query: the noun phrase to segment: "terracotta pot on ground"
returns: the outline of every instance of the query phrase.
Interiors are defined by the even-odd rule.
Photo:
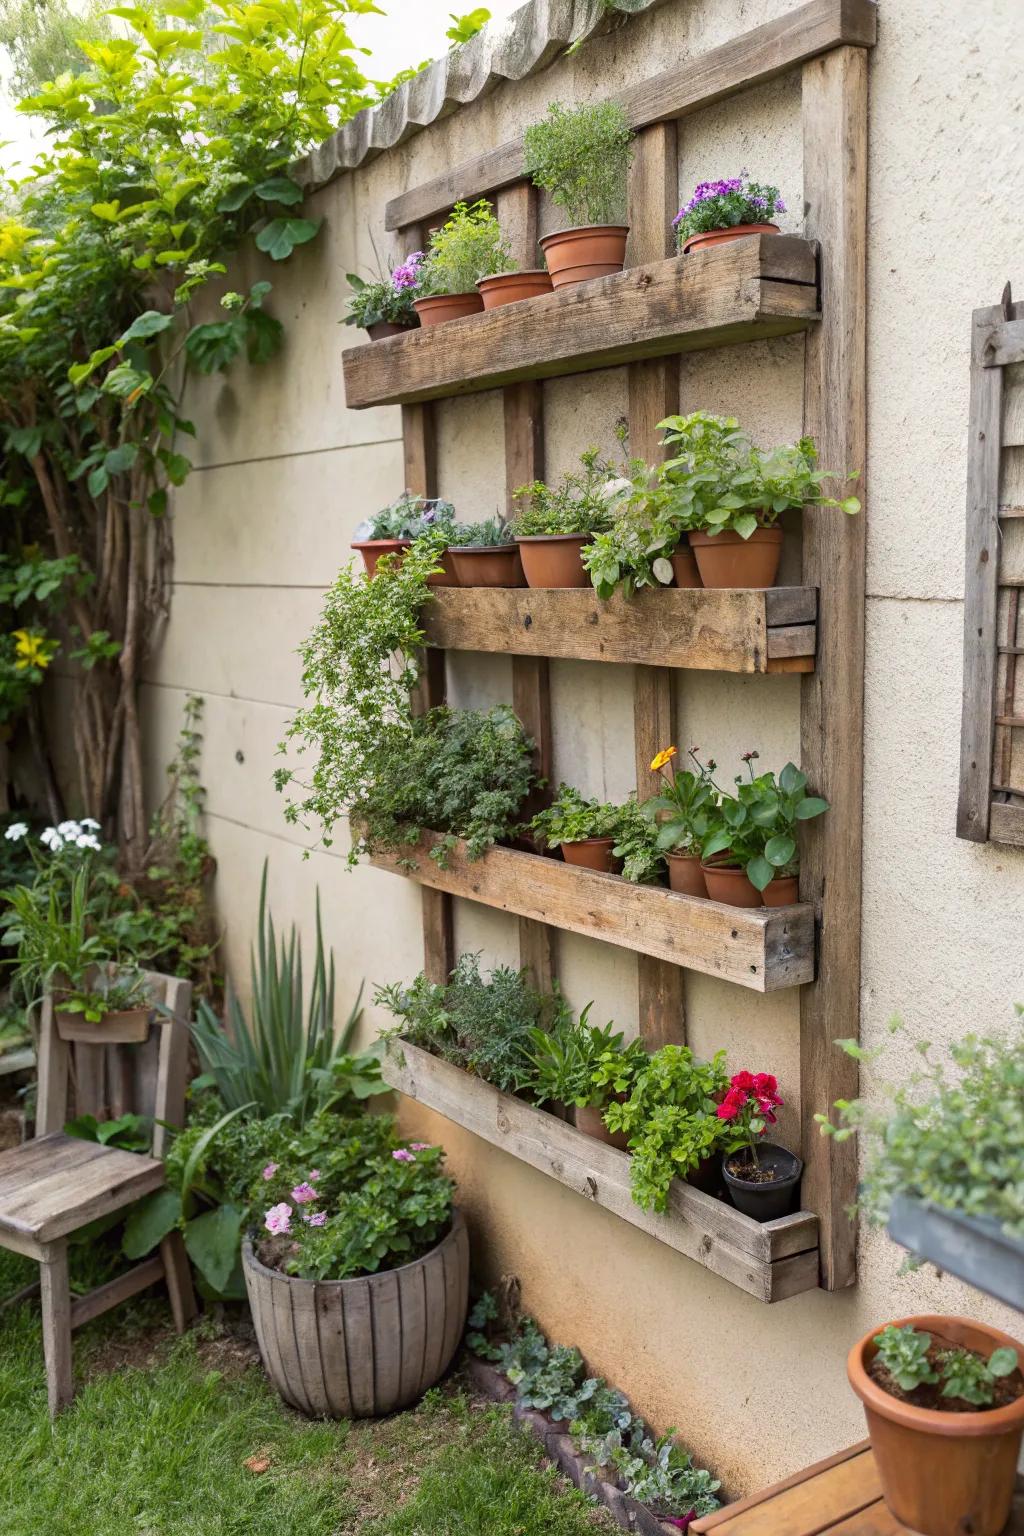
[[[574,228],[553,233],[542,238],[540,242],[554,288],[566,286],[619,272],[623,268],[629,226],[601,225]]]
[[[802,1160],[787,1149],[769,1142],[761,1142],[756,1149],[759,1168],[773,1174],[772,1179],[762,1181],[744,1178],[732,1170],[750,1157],[743,1151],[726,1155],[722,1160],[722,1173],[733,1204],[745,1214],[760,1222],[777,1219],[788,1214],[792,1208],[803,1169]]]
[[[621,867],[621,861],[612,857],[612,850],[615,839],[611,837],[595,837],[569,843],[563,842],[561,848],[564,861],[569,864],[607,873],[617,873]]]
[[[673,551],[670,558],[677,588],[699,588],[703,586],[695,555],[688,542],[684,540]]]
[[[552,292],[552,278],[546,269],[530,269],[525,271],[502,273],[478,280],[477,287],[483,301],[484,309],[489,310],[543,295]]]
[[[665,855],[668,871],[670,888],[676,892],[696,897],[706,898],[708,893],[702,869],[699,855],[686,855],[668,852]]]
[[[694,531],[689,535],[703,586],[709,588],[769,588],[775,583],[782,552],[783,531],[780,527],[759,528],[746,540],[733,531],[724,531],[715,535]]]
[[[352,1279],[318,1282],[294,1278],[262,1264],[248,1239],[243,1245],[242,1258],[247,1292],[264,1369],[285,1402],[312,1418],[362,1418],[388,1415],[415,1402],[444,1375],[457,1349],[465,1322],[468,1302],[469,1244],[463,1217],[456,1209],[449,1233],[428,1253],[401,1268]]]
[[[684,243],[682,249],[684,254],[695,249],[724,243],[756,234],[779,234],[779,227],[771,223],[736,225],[730,228],[709,231],[689,237]]]
[[[372,341],[387,338],[394,335],[404,334],[419,327],[407,325],[402,325],[385,321],[379,321],[367,327],[367,333]]]
[[[414,307],[424,328],[482,312],[484,307],[483,300],[478,292],[468,292],[462,294],[430,296],[415,300]]]
[[[611,1132],[604,1123],[602,1109],[590,1106],[575,1108],[574,1122],[577,1129],[592,1138],[624,1151],[628,1149],[628,1137],[626,1132]]]
[[[500,546],[483,546],[453,547],[448,549],[460,587],[482,586],[487,587],[518,588],[526,585],[519,549],[515,544]]]
[[[761,893],[762,901],[765,906],[774,907],[781,907],[797,903],[799,899],[798,890],[798,876],[779,878],[777,875]]]
[[[885,1392],[868,1374],[877,1347],[872,1340],[882,1329],[875,1327],[854,1346],[846,1365],[851,1386],[863,1403],[873,1451],[886,1504],[896,1520],[923,1536],[998,1536],[1009,1519],[1024,1424],[1024,1396],[1003,1407],[973,1412],[947,1412],[916,1407]],[[925,1315],[901,1319],[893,1325],[926,1331],[944,1347],[964,1346],[988,1357],[999,1347],[1013,1348],[1024,1363],[1024,1346],[998,1329],[966,1318]]]
[[[710,864],[702,863],[700,867],[704,878],[707,895],[711,900],[740,907],[753,908],[762,906],[761,894],[749,879],[744,868],[730,868],[714,863]]]
[[[581,561],[582,548],[591,541],[589,535],[570,535],[527,536],[517,540],[527,583],[532,588],[584,588],[591,585],[590,578]]]
[[[107,1014],[101,1022],[97,1023],[86,1020],[82,1014],[62,1012],[55,1004],[54,1019],[59,1039],[70,1042],[84,1042],[103,1045],[144,1043],[148,1039],[153,1011],[151,1007],[115,1011]]]

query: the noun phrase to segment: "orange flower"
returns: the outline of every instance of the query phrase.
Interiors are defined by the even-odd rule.
[[[658,771],[673,759],[677,754],[677,749],[674,745],[659,752],[652,761],[650,765],[651,771]]]

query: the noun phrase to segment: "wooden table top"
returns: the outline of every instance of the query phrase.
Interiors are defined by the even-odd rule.
[[[695,1536],[711,1531],[716,1536],[850,1536],[908,1536],[908,1529],[893,1517],[882,1499],[878,1475],[869,1442],[865,1440],[784,1480],[695,1522],[690,1529]],[[1022,1478],[1005,1536],[1024,1536],[1024,1482]]]

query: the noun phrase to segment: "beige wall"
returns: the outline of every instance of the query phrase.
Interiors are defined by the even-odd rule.
[[[968,336],[971,307],[995,301],[1008,275],[1020,279],[1020,209],[1024,202],[1019,83],[1024,67],[1018,0],[965,7],[951,0],[883,0],[871,70],[869,304],[869,511],[863,1012],[863,1038],[874,1045],[897,1010],[910,1026],[889,1067],[908,1062],[910,1042],[1009,1024],[1011,1002],[1024,998],[1020,940],[1024,852],[960,843],[953,837],[958,753]],[[785,11],[787,0],[672,0],[517,87],[505,85],[315,196],[326,230],[285,267],[267,270],[288,341],[277,363],[202,386],[193,403],[202,461],[176,504],[177,558],[173,622],[146,689],[155,791],[188,690],[207,697],[203,765],[228,965],[243,977],[261,862],[269,855],[275,912],[310,929],[316,884],[341,967],[343,1003],[360,985],[411,976],[421,965],[418,889],[367,868],[349,875],[336,852],[300,856],[310,838],[285,824],[271,780],[277,741],[301,694],[297,650],[357,521],[402,489],[398,411],[346,412],[340,364],[347,271],[392,248],[381,226],[385,199],[510,136],[553,100],[602,96]],[[967,1310],[1012,1327],[1008,1312],[930,1271],[901,1278],[899,1252],[879,1233],[861,1240],[859,1287],[842,1294],[809,1293],[770,1308],[448,1123],[437,1120],[472,1220],[479,1269],[520,1275],[525,1305],[559,1341],[579,1343],[591,1365],[622,1385],[657,1425],[676,1424],[686,1443],[740,1493],[835,1449],[862,1433],[859,1408],[844,1382],[845,1349],[870,1324],[916,1310]],[[798,75],[711,109],[681,124],[680,190],[743,166],[784,188],[797,231],[802,198]],[[556,771],[589,792],[621,796],[632,786],[630,670],[562,662],[552,664]],[[729,764],[751,745],[771,764],[798,753],[798,680],[680,674],[676,693],[677,733]],[[763,441],[790,439],[800,431],[801,338],[683,359],[680,407],[734,411]],[[733,1063],[777,1070],[792,1105],[798,1100],[797,994],[762,997],[687,975],[690,1038],[700,1052],[726,1045]],[[440,406],[440,489],[472,517],[498,506],[503,482],[500,398],[490,393]],[[621,371],[547,384],[545,418],[549,471],[558,473],[590,442],[609,447],[626,399]],[[557,959],[569,1000],[636,1029],[634,956],[562,934]],[[455,702],[478,705],[510,696],[508,661],[456,657],[451,670]],[[494,961],[515,959],[513,924],[501,915],[460,903],[456,939]]]

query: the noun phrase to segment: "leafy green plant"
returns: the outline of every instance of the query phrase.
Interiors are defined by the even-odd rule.
[[[598,532],[581,555],[597,595],[606,600],[619,588],[627,597],[646,586],[657,589],[669,586],[675,578],[670,556],[686,535],[680,512],[680,490],[667,478],[662,466],[653,469],[641,459],[633,458],[626,463],[610,504],[614,520],[606,531]]]
[[[546,118],[528,127],[524,135],[525,171],[536,186],[547,191],[556,205],[564,209],[571,227],[624,223],[626,218],[628,168],[632,157],[632,135],[624,109],[617,103],[608,101],[567,109],[559,103],[550,104]]]
[[[682,206],[673,222],[680,246],[688,239],[697,234],[749,224],[762,224],[772,222],[777,214],[787,210],[777,187],[750,181],[745,170],[739,177],[698,184],[690,200]]]
[[[142,974],[135,969],[120,968],[105,975],[101,968],[88,986],[75,986],[59,998],[59,1008],[62,1013],[82,1016],[87,1022],[99,1024],[111,1014],[146,1007],[149,997],[148,986]]]
[[[660,772],[667,782],[666,790],[645,802],[641,810],[656,823],[655,846],[660,851],[696,855],[708,834],[717,806],[719,793],[712,777],[717,765],[713,758],[703,765],[697,756],[698,748],[692,746],[687,753],[696,769],[671,770],[669,765],[677,753],[677,747],[671,746],[657,753],[651,764],[651,772]]]
[[[447,29],[445,35],[450,40],[451,48],[455,48],[469,41],[480,32],[491,18],[491,11],[482,5],[464,14],[448,13],[453,25]]]
[[[409,539],[414,540],[431,530],[452,525],[455,514],[454,504],[439,498],[424,498],[406,490],[398,499],[357,526],[353,536],[357,540]]]
[[[903,1391],[909,1392],[924,1384],[937,1384],[939,1377],[928,1356],[933,1339],[929,1333],[916,1330],[909,1324],[901,1328],[891,1324],[873,1338],[878,1350],[877,1359]]]
[[[349,313],[342,323],[366,329],[381,322],[413,328],[419,323],[413,304],[416,293],[414,287],[395,282],[393,270],[386,276],[368,281],[353,272],[345,275],[351,289]]]
[[[1002,1347],[995,1350],[986,1360],[974,1351],[964,1348],[955,1348],[941,1352],[939,1358],[943,1384],[942,1395],[962,1400],[976,1407],[987,1407],[993,1404],[997,1382],[1013,1373],[1018,1367],[1018,1354],[1010,1347]]]
[[[11,966],[11,979],[30,1008],[36,1006],[48,991],[58,991],[62,997],[74,989],[82,989],[92,969],[112,959],[95,929],[96,909],[91,870],[86,861],[76,867],[56,861],[45,871],[39,885],[15,887],[0,894],[9,914],[3,930],[3,945],[17,950]]]
[[[516,269],[516,264],[490,204],[484,199],[470,205],[458,201],[446,223],[432,235],[420,271],[420,295],[450,295],[474,292],[477,279]]]
[[[657,846],[657,825],[632,796],[620,809],[622,815],[612,852],[614,858],[622,860],[622,877],[634,883],[655,884],[664,882],[665,864],[663,855]]]
[[[152,1141],[152,1121],[147,1117],[129,1112],[116,1118],[100,1122],[93,1114],[84,1114],[66,1123],[63,1128],[64,1134],[80,1139],[137,1153],[149,1153]]]
[[[610,1130],[626,1132],[629,1139],[631,1188],[634,1200],[645,1209],[664,1210],[673,1176],[683,1178],[722,1145],[723,1122],[717,1118],[717,1106],[729,1086],[724,1067],[725,1053],[719,1051],[710,1063],[699,1063],[687,1047],[667,1045],[651,1055],[637,1073],[628,1098],[624,1103],[610,1102],[603,1117]]]
[[[830,809],[827,800],[807,794],[807,777],[793,763],[787,763],[777,778],[771,771],[755,776],[752,764],[759,754],[752,752],[742,755],[750,774],[748,783],[738,775],[736,796],[723,795],[711,818],[701,846],[705,862],[724,853],[727,866],[744,868],[750,881],[762,892],[774,878],[795,875],[799,870],[797,824],[818,817]]]
[[[507,546],[515,540],[508,524],[496,517],[471,524],[456,524],[452,531],[450,541],[451,545],[457,548],[494,548]]]
[[[592,838],[616,837],[623,818],[620,806],[585,797],[573,786],[563,783],[558,788],[551,805],[534,816],[528,825],[530,830],[543,840],[551,848]]]
[[[557,487],[538,480],[514,490],[514,498],[527,504],[510,525],[515,537],[525,537],[576,534],[592,535],[610,527],[613,514],[613,499],[619,487],[609,466],[602,462],[597,449],[589,449],[581,457],[582,471],[565,473]]]
[[[603,1107],[615,1092],[625,1093],[639,1067],[647,1058],[642,1042],[637,1038],[624,1045],[624,1034],[611,1023],[599,1028],[588,1023],[592,1004],[588,1004],[577,1019],[564,1018],[550,1031],[535,1027],[530,1030],[530,1071],[521,1086],[540,1105],[550,1101],[580,1107]]]

